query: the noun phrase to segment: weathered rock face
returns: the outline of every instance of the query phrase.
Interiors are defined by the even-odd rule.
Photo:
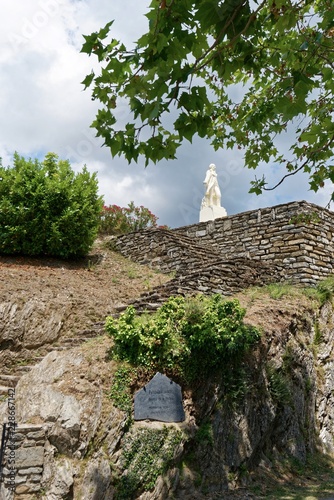
[[[100,415],[102,400],[102,392],[97,381],[90,382],[80,376],[80,365],[83,365],[83,356],[73,350],[68,350],[67,352],[55,351],[49,354],[25,376],[19,382],[16,389],[17,404],[16,409],[18,421],[23,422],[35,421],[45,423],[48,427],[48,439],[51,445],[55,446],[57,452],[71,456],[76,453],[79,458],[86,453],[89,442],[95,433]]]
[[[62,303],[55,302],[51,308],[49,303],[38,299],[32,299],[25,302],[9,301],[0,303],[0,349],[19,349],[23,344],[25,348],[34,348],[54,342],[58,338],[64,318],[69,314],[69,308]]]
[[[202,391],[197,402],[198,407],[202,412],[203,420],[210,430],[210,436],[206,436],[191,448],[193,455],[192,466],[183,477],[175,494],[178,499],[188,498],[186,493],[200,477],[201,490],[213,494],[226,492],[231,481],[231,475],[238,479],[243,471],[259,471],[263,467],[270,467],[273,461],[291,457],[304,464],[308,455],[319,449],[333,454],[333,402],[331,396],[333,384],[333,306],[328,303],[321,310],[319,315],[310,309],[297,307],[294,312],[276,308],[270,311],[263,305],[262,322],[266,327],[259,349],[248,359],[244,367],[248,372],[249,389],[237,405],[224,398],[223,384]],[[213,409],[205,414],[206,407]]]
[[[331,397],[334,378],[333,348],[334,330],[332,319],[334,313],[332,305],[328,303],[320,311],[314,308],[308,299],[292,299],[283,303],[267,298],[249,299],[245,296],[243,305],[247,306],[246,321],[263,328],[262,341],[245,360],[243,365],[245,387],[236,379],[232,399],[227,393],[224,380],[205,380],[196,390],[188,391],[184,406],[187,420],[177,427],[183,434],[182,440],[175,445],[174,456],[168,471],[157,479],[154,486],[136,496],[142,500],[185,499],[203,499],[218,494],[226,498],[231,484],[239,479],[242,470],[255,471],[285,457],[292,457],[302,462],[320,444],[324,451],[334,452],[334,435],[331,423],[334,419],[334,405]],[[130,467],[124,459],[124,450],[129,438],[129,427],[127,415],[113,406],[108,395],[115,366],[105,358],[111,340],[106,339],[63,351],[52,352],[20,379],[16,388],[16,419],[21,427],[19,431],[22,447],[16,452],[19,465],[17,499],[33,500],[35,492],[43,487],[47,500],[73,499],[78,500],[113,499],[118,482],[125,478]],[[186,465],[181,475],[177,465],[181,455]],[[153,422],[144,424],[153,433],[159,426]],[[5,402],[0,408],[0,419],[6,414]],[[131,433],[136,436],[136,427],[131,426]]]
[[[322,309],[321,314],[317,323],[316,328],[320,337],[320,341],[317,347],[317,357],[319,365],[319,375],[317,379],[317,383],[314,388],[316,396],[316,407],[317,423],[319,431],[319,437],[326,451],[330,453],[334,453],[334,434],[333,430],[334,412],[333,390],[334,384],[334,326],[333,322],[334,312],[333,305],[327,302]]]
[[[44,483],[47,484],[47,491],[45,497],[48,500],[57,500],[63,498],[73,498],[73,490],[74,478],[76,471],[72,463],[68,458],[62,458],[53,462],[51,469],[52,472],[49,483]]]
[[[82,482],[81,496],[79,497],[83,500],[99,499],[112,500],[113,498],[114,489],[112,484],[110,466],[108,459],[103,457],[97,457],[88,462]]]

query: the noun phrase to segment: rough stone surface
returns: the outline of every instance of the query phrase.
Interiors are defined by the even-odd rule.
[[[17,349],[23,344],[28,348],[35,348],[48,343],[54,342],[59,336],[62,325],[62,318],[69,313],[67,306],[60,301],[55,300],[50,311],[50,305],[46,302],[35,299],[31,299],[26,302],[21,302],[9,301],[0,303],[0,344],[2,348],[13,347]],[[6,325],[11,324],[10,330]]]
[[[65,498],[73,498],[73,488],[75,471],[72,464],[70,460],[66,459],[62,459],[56,462],[55,472],[51,483],[45,496],[45,500],[57,500]]]
[[[72,454],[80,447],[82,451],[88,446],[88,442],[94,435],[99,417],[102,396],[101,389],[76,375],[84,358],[73,350],[67,352],[55,351],[49,354],[37,365],[19,381],[16,390],[17,404],[16,409],[18,421],[24,422],[34,419],[48,425],[48,441],[56,447],[59,453]]]
[[[275,272],[280,272],[280,278],[298,283],[313,284],[330,274],[333,270],[332,256],[334,251],[334,213],[308,202],[301,201],[255,210],[196,224],[178,228],[169,231],[161,229],[144,231],[122,236],[113,241],[113,245],[124,255],[141,263],[148,263],[164,272],[175,271],[179,274],[183,269],[188,272],[201,271],[201,266],[216,259],[228,261],[239,258],[253,259],[270,264]],[[248,287],[251,283],[247,281],[244,286]],[[221,288],[225,279],[221,278]]]
[[[33,447],[25,448],[19,448],[16,452],[15,456],[16,466],[21,469],[26,468],[42,466],[44,461],[44,447],[38,446]]]
[[[95,458],[88,462],[85,470],[85,474],[82,483],[81,500],[86,500],[99,499],[110,500],[114,499],[111,472],[109,462],[106,458],[99,457],[101,458]]]

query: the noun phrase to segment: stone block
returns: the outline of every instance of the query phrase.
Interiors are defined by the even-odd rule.
[[[292,239],[286,242],[288,243],[286,244],[291,245],[297,245],[305,243],[305,239]]]
[[[306,254],[307,253],[303,250],[299,249],[300,250],[296,250],[290,253],[291,256],[296,257],[300,257],[300,259],[299,260],[304,262],[304,257]]]
[[[298,245],[294,245],[288,246],[285,245],[283,248],[282,246],[280,252],[283,253],[290,253],[294,251],[300,250],[300,247]]]
[[[312,251],[314,247],[315,246],[308,244],[304,243],[300,245],[300,248],[307,251]]]
[[[39,424],[20,424],[18,428],[17,427],[17,432],[20,433],[28,434],[30,432],[34,432],[38,431],[43,430],[43,425]]]
[[[15,479],[15,484],[17,488],[17,485],[26,484],[27,484],[27,482],[28,476],[24,475],[20,475],[18,470],[17,476],[16,474]]]
[[[288,257],[283,259],[283,263],[288,264],[296,262],[296,258],[294,257]]]
[[[305,263],[303,262],[296,262],[292,264],[292,267],[295,268],[303,268],[305,267]]]
[[[16,486],[15,492],[18,496],[19,495],[25,494],[30,492],[30,489],[28,485],[26,484],[22,485],[20,485]]]
[[[25,434],[15,432],[14,437],[15,441],[18,442],[22,442],[25,438]]]
[[[32,468],[22,469],[21,468],[22,473],[27,474],[25,475],[38,474],[42,474],[43,470],[43,468],[41,467],[30,467]],[[19,472],[20,474],[20,471]]]
[[[41,475],[31,475],[29,479],[31,482],[35,483],[39,483],[41,480]]]
[[[44,447],[38,446],[40,447],[19,448],[16,452],[16,468],[27,468],[31,467],[42,466],[44,461]]]
[[[285,246],[286,243],[284,243],[286,242],[281,240],[283,239],[278,239],[272,243],[272,246],[276,248],[280,247]]]

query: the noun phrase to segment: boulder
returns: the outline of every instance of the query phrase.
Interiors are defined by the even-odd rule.
[[[48,428],[47,436],[50,443],[56,448],[57,452],[69,456],[76,452],[84,454],[89,442],[95,433],[100,416],[102,401],[102,389],[93,382],[79,376],[85,370],[84,357],[75,349],[65,351],[54,351],[50,353],[37,365],[19,380],[16,390],[16,416],[18,423],[33,422],[46,424]]]

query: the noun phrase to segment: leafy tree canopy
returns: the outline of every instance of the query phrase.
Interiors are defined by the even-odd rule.
[[[333,148],[334,144],[334,6],[332,0],[153,0],[146,15],[150,27],[129,51],[121,41],[107,37],[112,27],[112,21],[98,32],[85,37],[82,52],[97,55],[101,69],[100,74],[91,73],[82,81],[86,88],[91,86],[93,99],[99,100],[103,104],[92,125],[110,149],[113,156],[123,154],[128,161],[137,161],[142,155],[147,163],[176,157],[176,150],[185,139],[191,142],[195,135],[210,139],[215,149],[237,147],[245,151],[245,166],[255,169],[261,162],[286,166],[286,177],[302,170],[309,176],[310,188],[315,191],[322,187],[326,179],[334,180]],[[129,115],[128,122],[123,129],[117,121],[117,105],[128,106]],[[263,178],[254,181],[251,190],[259,194],[264,189],[270,189]],[[289,142],[288,152],[283,154],[279,146],[283,139]]]

